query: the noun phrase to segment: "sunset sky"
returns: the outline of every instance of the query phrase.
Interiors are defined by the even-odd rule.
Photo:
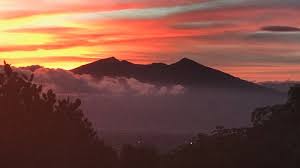
[[[300,80],[300,0],[84,0],[0,0],[0,58],[16,66],[24,66],[37,64],[53,68],[71,69],[83,64],[107,57],[114,56],[120,59],[125,59],[137,63],[148,63],[157,62],[172,63],[184,56],[195,60],[202,64],[216,68],[251,81],[290,80]]]

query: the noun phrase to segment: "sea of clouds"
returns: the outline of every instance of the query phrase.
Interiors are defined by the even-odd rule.
[[[250,125],[251,113],[255,108],[284,102],[285,97],[270,95],[263,93],[237,89],[207,88],[195,88],[190,86],[174,85],[163,86],[150,83],[145,83],[133,78],[115,77],[105,77],[101,79],[97,79],[89,75],[80,75],[61,69],[51,69],[39,67],[30,68],[16,68],[13,70],[29,75],[34,73],[34,82],[44,86],[44,90],[51,89],[60,97],[80,98],[82,101],[82,108],[87,117],[92,121],[96,129],[100,131],[110,131],[167,132],[195,133],[209,131],[213,130],[216,126],[235,127],[246,126]]]
[[[127,95],[136,96],[145,96],[154,95],[158,96],[171,95],[175,95],[184,94],[184,87],[180,85],[164,86],[158,86],[153,84],[141,82],[133,78],[117,77],[113,78],[111,77],[106,77],[99,79],[94,78],[90,75],[80,75],[72,73],[72,72],[60,69],[49,69],[41,68],[34,71],[35,77],[34,81],[54,90],[58,93],[63,94],[76,94],[80,95],[89,94],[116,96],[129,96]]]

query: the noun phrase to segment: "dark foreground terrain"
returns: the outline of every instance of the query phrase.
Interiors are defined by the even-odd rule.
[[[81,102],[78,98],[75,102],[70,99],[58,99],[52,90],[43,91],[42,86],[33,83],[33,77],[14,72],[7,63],[4,67],[4,72],[0,74],[0,147],[1,167],[18,168],[22,167],[41,168],[128,168],[197,168],[201,167],[220,168],[297,168],[300,163],[300,85],[293,86],[288,93],[288,99],[285,103],[257,108],[252,112],[251,125],[242,127],[228,129],[221,126],[218,126],[210,132],[201,134],[164,153],[160,153],[158,147],[144,143],[142,136],[135,144],[123,145],[117,150],[103,142],[91,123],[80,109]],[[131,141],[129,137],[128,144]]]

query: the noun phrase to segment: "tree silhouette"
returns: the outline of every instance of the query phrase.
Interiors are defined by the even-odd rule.
[[[260,158],[265,165],[269,165],[273,167],[297,167],[300,163],[300,85],[294,85],[290,90],[288,96],[288,100],[285,104],[279,105],[270,106],[256,109],[253,113],[252,120],[254,125],[248,133],[253,139],[256,139],[257,148],[259,149]]]
[[[106,147],[102,141],[98,137],[91,124],[80,109],[81,102],[78,98],[74,101],[67,99],[58,99],[51,89],[44,93],[41,85],[34,84],[33,80],[34,76],[32,74],[30,77],[13,71],[10,65],[5,63],[4,68],[4,72],[0,74],[0,167],[6,167],[17,168],[21,167],[42,168],[94,168],[103,167],[108,168],[114,165],[116,158],[115,152],[110,147]]]
[[[143,146],[124,145],[120,152],[119,159],[112,148],[104,145],[97,135],[91,124],[80,109],[81,101],[78,99],[74,100],[68,99],[58,99],[52,90],[44,92],[42,86],[38,85],[33,82],[34,75],[28,76],[13,71],[10,65],[5,63],[3,71],[0,75],[0,167],[18,168],[22,167],[39,168],[123,168],[196,168],[200,167],[221,168],[295,168],[300,166],[300,85],[296,85],[289,90],[287,103],[258,108],[252,113],[252,127],[227,129],[223,127],[218,127],[210,134],[200,134],[188,143],[183,145],[163,156],[159,155],[155,149]]]
[[[123,168],[158,168],[159,166],[159,155],[155,148],[149,146],[141,145],[134,146],[132,145],[123,145],[120,154],[120,167]]]
[[[165,158],[163,162],[164,167],[171,168],[194,168],[199,167],[222,168],[286,168],[284,167],[293,168],[299,167],[300,163],[300,85],[296,85],[290,89],[288,96],[288,101],[284,104],[277,105],[258,108],[252,113],[252,120],[253,126],[248,128],[240,128],[226,129],[223,127],[218,127],[209,135],[200,135],[193,140],[194,143],[182,145],[174,151],[169,153]]]

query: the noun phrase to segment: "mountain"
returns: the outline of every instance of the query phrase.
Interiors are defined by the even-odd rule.
[[[265,82],[262,82],[259,84],[265,87],[270,88],[271,88],[280,92],[287,94],[290,88],[291,87],[295,85],[299,85],[300,83],[300,81],[269,81]]]
[[[134,64],[127,61],[121,61],[112,57],[113,58],[103,59],[77,68],[71,71],[80,74],[89,74],[99,78],[106,76],[119,77],[131,77],[147,83],[162,84],[165,86],[176,84],[182,84],[185,89],[184,94],[174,95],[163,95],[159,96],[153,95],[133,95],[127,94],[124,96],[105,96],[94,93],[83,97],[83,108],[88,112],[88,116],[94,124],[98,130],[109,131],[142,132],[179,133],[189,133],[208,132],[214,129],[218,125],[224,126],[228,128],[249,126],[251,113],[256,107],[262,107],[274,104],[282,103],[286,99],[285,95],[268,88],[240,79],[228,74],[200,64],[192,60],[185,58],[173,64],[154,63],[146,65]]]
[[[260,89],[269,90],[261,86],[238,78],[228,74],[220,71],[200,64],[194,61],[187,58],[184,58],[177,62],[169,65],[161,63],[155,63],[144,65],[140,64],[136,64],[126,61],[121,61],[113,57],[105,59],[102,59],[92,63],[84,65],[70,71],[79,74],[89,74],[95,77],[100,78],[105,76],[118,77],[123,77],[134,78],[143,82],[153,83],[160,84],[177,84],[200,87],[219,88],[241,88],[256,89]]]

